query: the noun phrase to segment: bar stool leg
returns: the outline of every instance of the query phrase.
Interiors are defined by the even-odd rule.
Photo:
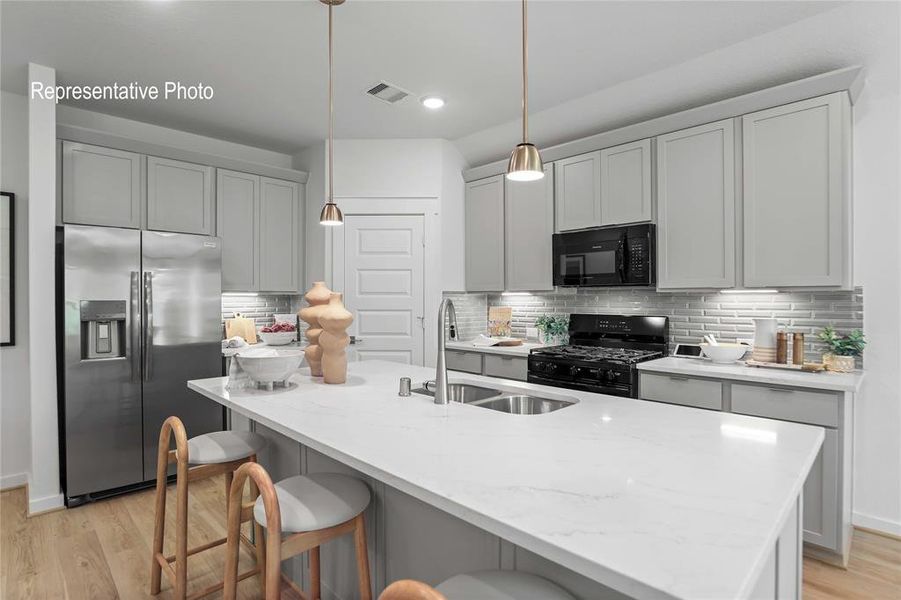
[[[151,595],[158,595],[161,590],[161,582],[162,568],[156,556],[163,553],[167,487],[166,474],[168,463],[168,434],[167,437],[167,446],[160,445],[160,450],[158,458],[157,474],[155,498],[155,516],[151,572]]]
[[[320,600],[321,595],[320,572],[320,547],[313,547],[309,552],[309,559],[310,561],[309,568],[311,584],[310,585],[310,596],[311,600]]]
[[[354,540],[356,552],[358,574],[361,600],[372,600],[369,564],[366,538],[365,521],[362,513],[355,518]]]
[[[176,488],[177,503],[176,508],[176,543],[175,562],[176,580],[174,597],[179,600],[184,600],[186,596],[187,564],[187,525],[188,503],[188,468],[187,461],[178,460],[177,465]]]

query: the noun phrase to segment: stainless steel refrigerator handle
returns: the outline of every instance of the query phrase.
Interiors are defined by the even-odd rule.
[[[129,324],[127,344],[127,354],[129,358],[131,367],[131,380],[138,383],[141,381],[141,346],[142,342],[140,337],[141,327],[141,322],[140,299],[141,295],[140,284],[140,273],[137,271],[130,271],[130,297],[129,301],[130,307]]]
[[[143,354],[144,358],[143,377],[145,382],[149,381],[152,376],[152,358],[153,336],[153,309],[152,286],[152,273],[148,271],[143,274],[144,310],[143,325]]]

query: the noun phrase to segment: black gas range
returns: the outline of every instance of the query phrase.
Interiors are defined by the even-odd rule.
[[[564,345],[533,349],[528,357],[528,382],[628,397],[638,397],[638,378],[637,363],[665,356],[667,352],[668,317],[574,314],[570,316],[569,333],[569,345]]]

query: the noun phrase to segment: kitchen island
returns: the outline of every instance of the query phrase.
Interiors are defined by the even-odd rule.
[[[375,591],[398,577],[416,577],[434,583],[455,565],[528,570],[549,577],[581,598],[765,598],[800,597],[800,498],[802,487],[823,440],[822,428],[468,375],[450,378],[578,402],[549,414],[513,415],[464,404],[435,405],[429,396],[398,397],[398,377],[409,376],[417,383],[435,376],[432,369],[378,361],[351,363],[346,385],[328,386],[302,372],[292,377],[290,387],[269,392],[251,390],[227,391],[227,377],[190,381],[188,387],[309,451],[361,473],[374,489],[375,501],[368,511]],[[429,532],[421,503],[464,522]],[[352,564],[331,566],[323,555],[323,578],[351,579]],[[309,455],[300,467],[313,472]]]

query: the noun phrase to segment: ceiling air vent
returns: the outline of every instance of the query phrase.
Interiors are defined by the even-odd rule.
[[[398,102],[410,95],[410,93],[394,85],[385,82],[381,82],[367,90],[367,94],[373,97],[389,104],[393,104]]]

